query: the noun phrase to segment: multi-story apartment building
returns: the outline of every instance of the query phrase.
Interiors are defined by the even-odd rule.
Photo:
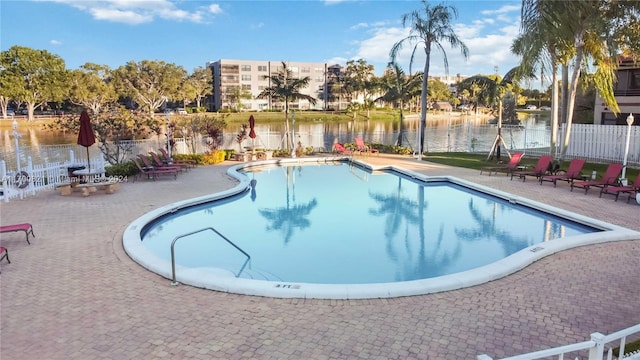
[[[283,103],[272,98],[258,99],[257,96],[266,88],[272,86],[270,76],[275,75],[283,70],[282,61],[230,60],[226,58],[206,64],[211,68],[213,75],[213,110],[232,109],[236,110],[241,109],[251,111],[274,110],[285,108]],[[329,88],[328,82],[335,67],[324,63],[286,62],[287,68],[291,71],[294,78],[310,77],[310,81],[308,86],[299,91],[316,99],[315,105],[306,100],[297,100],[290,103],[288,108],[304,110],[313,109],[323,110],[327,108],[327,100]],[[241,93],[250,94],[244,98],[236,95]],[[238,106],[241,102],[242,106]]]
[[[640,64],[636,63],[630,58],[622,58],[616,76],[617,80],[614,86],[614,94],[617,102],[620,108],[620,112],[617,117],[613,113],[604,103],[603,99],[598,95],[596,96],[594,114],[594,124],[613,125],[611,124],[626,125],[626,119],[630,113],[634,114],[635,120],[634,125],[639,124],[640,114]]]

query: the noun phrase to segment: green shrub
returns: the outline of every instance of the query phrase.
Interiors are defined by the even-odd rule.
[[[171,157],[176,160],[194,160],[199,164],[204,164],[203,159],[203,155],[199,154],[177,154]]]
[[[105,168],[105,175],[108,177],[122,177],[133,176],[140,172],[136,165],[132,161],[128,161],[123,163],[107,166]]]

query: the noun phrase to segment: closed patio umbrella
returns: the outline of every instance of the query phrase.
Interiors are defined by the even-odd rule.
[[[87,154],[88,170],[90,174],[89,148],[89,147],[95,143],[95,137],[90,120],[89,116],[86,110],[83,110],[80,116],[80,127],[77,142],[77,144],[82,146],[86,148]]]
[[[254,129],[255,124],[255,120],[252,114],[249,119],[250,130],[249,135],[249,136],[252,140],[252,148],[255,147],[254,144],[255,139],[257,136]]]

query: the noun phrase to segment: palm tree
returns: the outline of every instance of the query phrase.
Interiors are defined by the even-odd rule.
[[[404,108],[406,103],[417,94],[420,88],[419,85],[422,75],[421,73],[407,76],[399,65],[395,62],[389,63],[386,71],[381,80],[381,85],[384,95],[377,100],[382,100],[394,103],[398,102],[400,115],[399,126],[399,132],[396,144],[398,146],[402,146],[404,131]]]
[[[294,149],[294,139],[290,138],[289,111],[289,102],[295,100],[306,100],[315,105],[317,100],[309,95],[300,93],[300,89],[307,87],[311,79],[308,76],[303,78],[294,78],[292,71],[288,68],[286,63],[282,61],[282,68],[277,74],[264,76],[264,79],[270,80],[271,85],[263,90],[256,98],[269,98],[272,100],[279,100],[284,102],[285,116],[285,128],[287,140],[286,142],[287,150]]]
[[[627,38],[640,23],[638,13],[640,6],[637,1],[624,1],[614,2],[602,0],[598,1],[555,2],[550,0],[523,0],[522,33],[532,32],[544,35],[542,40],[549,40],[548,34],[556,38],[554,45],[558,45],[560,63],[563,67],[562,95],[568,97],[562,107],[566,124],[566,130],[560,159],[565,158],[570,139],[576,93],[581,72],[588,68],[589,63],[595,63],[597,71],[594,75],[595,85],[606,104],[616,115],[619,111],[613,92],[618,51],[626,46],[625,42]],[[543,49],[532,37],[524,37],[524,43],[520,45],[524,54],[535,55]],[[569,80],[569,70],[571,64],[573,69]],[[556,101],[555,96],[551,101]],[[558,6],[563,7],[559,11]]]
[[[457,9],[453,6],[441,4],[432,7],[427,0],[422,0],[423,5],[422,14],[418,9],[402,16],[402,22],[405,27],[410,21],[411,25],[411,30],[409,36],[394,44],[390,52],[391,61],[394,62],[398,54],[407,42],[415,44],[412,53],[410,62],[412,64],[417,47],[422,43],[426,56],[423,73],[421,96],[421,110],[419,139],[419,153],[418,157],[421,161],[424,147],[424,133],[426,125],[428,80],[432,46],[434,46],[442,52],[444,61],[445,70],[448,74],[448,62],[447,57],[441,42],[446,41],[453,47],[459,47],[465,59],[468,58],[468,48],[458,37],[453,28],[451,21],[457,18],[458,14]]]
[[[501,149],[500,145],[502,141],[501,133],[503,105],[503,98],[506,93],[517,80],[524,77],[533,77],[533,74],[523,74],[523,68],[515,67],[510,70],[501,80],[499,76],[490,77],[479,75],[473,76],[464,80],[460,85],[461,88],[471,88],[475,85],[479,91],[475,97],[483,98],[486,104],[498,104],[498,135],[489,155],[490,159],[493,155],[493,151],[495,148],[496,158],[500,161]]]

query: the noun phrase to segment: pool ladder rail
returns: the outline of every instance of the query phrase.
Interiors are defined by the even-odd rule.
[[[209,230],[213,231],[216,234],[243,254],[247,258],[240,269],[236,275],[237,278],[243,271],[248,264],[251,258],[249,254],[234,243],[215,229],[211,227],[207,227],[201,229],[190,232],[179,236],[174,239],[171,244],[171,256],[172,276],[172,280],[171,285],[178,285],[179,283],[176,279],[175,254],[175,245],[178,240],[195,234]]]

